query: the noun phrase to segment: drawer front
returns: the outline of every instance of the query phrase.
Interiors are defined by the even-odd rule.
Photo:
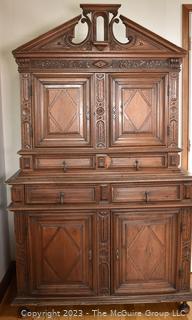
[[[25,194],[26,198],[26,203],[29,204],[58,204],[81,203],[95,203],[96,201],[96,193],[95,186],[68,186],[70,187],[64,186],[55,187],[45,186],[40,186],[32,185],[34,186],[29,185],[31,186],[26,186],[26,190]]]
[[[153,186],[155,187],[149,186],[140,186],[136,187],[122,186],[118,185],[120,186],[112,186],[112,201],[115,202],[138,202],[167,201],[172,201],[181,200],[181,186],[179,185]]]
[[[127,155],[126,157],[122,157],[116,156],[111,157],[110,165],[109,168],[118,168],[116,169],[123,168],[131,168],[135,170],[138,170],[144,168],[165,168],[167,165],[167,157],[166,155],[148,156],[142,156],[144,157],[138,156],[129,156]]]
[[[79,156],[75,157],[60,157],[56,158],[46,157],[37,157],[35,161],[35,168],[38,169],[47,169],[45,168],[52,169],[62,169],[65,171],[72,169],[93,169],[94,167],[94,160],[93,156],[81,157],[83,156]]]

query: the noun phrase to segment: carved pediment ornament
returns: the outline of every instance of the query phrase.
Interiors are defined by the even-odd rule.
[[[143,36],[138,32],[132,29],[128,24],[128,19],[120,15],[118,18],[118,9],[121,5],[107,6],[106,5],[100,6],[91,6],[81,5],[83,12],[82,16],[78,16],[76,20],[75,18],[62,35],[51,41],[41,46],[41,50],[53,49],[78,50],[92,51],[125,50],[129,48],[136,47],[142,47],[143,50],[155,50],[162,49],[162,47],[153,41],[148,39],[144,36]],[[85,39],[79,43],[74,43],[75,33],[75,28],[79,22],[87,24],[88,30],[87,35]],[[114,24],[117,24],[121,22],[125,27],[125,35],[127,39],[127,43],[122,43],[115,37],[114,32]],[[97,17],[102,17],[104,22],[103,29],[104,36],[103,41],[98,41],[97,36]],[[35,47],[34,50],[38,50]]]

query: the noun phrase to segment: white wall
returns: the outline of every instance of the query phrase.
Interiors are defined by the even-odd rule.
[[[11,54],[12,50],[39,35],[75,16],[81,12],[79,5],[81,3],[121,3],[122,5],[120,12],[124,15],[157,33],[178,45],[181,45],[181,24],[182,12],[181,3],[192,3],[192,1],[172,0],[107,0],[103,1],[91,0],[33,0],[0,0],[0,56],[2,76],[2,98],[3,120],[4,143],[5,155],[5,164],[6,178],[11,175],[19,168],[17,152],[20,147],[20,124],[19,89],[19,77],[17,71],[17,66]],[[9,219],[11,246],[13,256],[14,248],[12,214],[10,214]]]
[[[10,261],[9,246],[9,241],[8,222],[8,218],[6,209],[6,187],[4,182],[5,178],[5,171],[4,152],[4,148],[2,118],[2,109],[1,88],[1,65],[0,67],[0,281],[1,281],[8,267]]]

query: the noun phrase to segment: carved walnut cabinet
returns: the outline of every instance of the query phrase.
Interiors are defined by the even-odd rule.
[[[22,145],[19,172],[7,181],[12,185],[12,202],[9,209],[15,212],[17,282],[18,292],[15,303],[22,304],[93,304],[174,301],[180,302],[192,299],[190,288],[191,217],[192,197],[192,178],[179,168],[178,125],[178,92],[180,67],[185,51],[118,13],[119,5],[84,5],[80,5],[84,13],[20,47],[13,52],[19,67],[21,86],[21,113]],[[127,43],[121,43],[114,35],[114,27],[119,22],[123,24],[127,39]],[[81,29],[81,23],[87,24],[87,37],[81,42],[74,41],[76,26]],[[98,40],[98,18],[103,19],[103,40]]]

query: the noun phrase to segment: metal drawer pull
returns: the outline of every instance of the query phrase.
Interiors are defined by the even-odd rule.
[[[149,192],[145,192],[145,202],[148,202],[149,200]]]
[[[66,161],[63,161],[63,169],[65,173],[67,170],[67,166]]]
[[[63,204],[64,204],[64,192],[60,192],[60,203]]]
[[[135,168],[137,172],[139,169],[139,161],[137,160],[135,160]]]
[[[119,249],[117,249],[116,252],[116,259],[119,260]]]

